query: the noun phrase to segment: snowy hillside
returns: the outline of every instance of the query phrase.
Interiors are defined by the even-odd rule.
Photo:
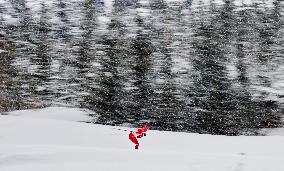
[[[86,113],[76,109],[50,108],[40,110],[12,112],[10,115],[0,115],[0,171],[7,171],[112,171],[170,171],[174,170],[183,171],[284,171],[284,136],[269,136],[251,137],[241,136],[235,137],[204,135],[184,133],[165,132],[149,130],[148,135],[141,140],[141,149],[135,150],[133,145],[128,139],[128,132],[120,130],[114,127],[90,124],[73,121],[77,119],[81,121],[86,118]]]

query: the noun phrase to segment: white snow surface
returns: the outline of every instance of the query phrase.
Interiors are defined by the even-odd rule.
[[[28,117],[37,118],[51,119],[55,120],[72,121],[90,121],[91,118],[87,115],[90,114],[94,113],[93,112],[86,109],[71,108],[65,107],[46,107],[48,108],[39,109],[25,110],[21,110],[10,112],[7,114],[14,116]]]
[[[219,136],[159,131],[150,130],[147,134],[148,135],[139,141],[141,145],[139,150],[135,150],[133,145],[128,139],[128,132],[129,128],[105,126],[101,125],[89,124],[75,121],[76,117],[80,122],[82,120],[88,112],[85,113],[78,109],[62,108],[46,108],[48,109],[17,111],[13,112],[9,115],[0,115],[0,170],[3,171],[134,171],[170,171],[174,170],[179,171],[284,171],[284,136],[261,136],[257,137],[237,136]],[[118,130],[119,128],[128,131]],[[77,117],[81,114],[83,117]]]

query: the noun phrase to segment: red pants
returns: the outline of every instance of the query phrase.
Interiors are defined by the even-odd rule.
[[[135,145],[135,149],[138,149],[139,145],[139,143],[137,139],[133,133],[132,132],[129,134],[129,138]]]

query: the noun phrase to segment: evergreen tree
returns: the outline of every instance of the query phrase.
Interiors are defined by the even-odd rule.
[[[129,116],[133,118],[135,125],[142,121],[149,119],[149,115],[151,115],[151,103],[150,99],[153,92],[151,85],[150,75],[152,64],[152,60],[151,56],[154,50],[154,48],[149,37],[149,30],[143,21],[142,17],[137,16],[136,21],[139,28],[136,35],[135,39],[131,43],[131,55],[130,64],[133,71],[133,76],[131,76],[131,80],[134,86],[130,92],[130,99],[128,107],[131,113]]]
[[[76,90],[76,95],[81,106],[85,106],[85,103],[84,96],[88,96],[88,87],[90,87],[94,84],[93,82],[95,81],[94,74],[92,71],[92,62],[93,62],[95,58],[94,54],[95,52],[95,48],[94,46],[96,42],[95,33],[97,25],[96,3],[95,2],[90,0],[86,0],[83,5],[84,5],[83,12],[83,20],[81,25],[80,26],[82,33],[78,42],[77,46],[78,46],[77,51],[75,51],[75,56],[77,56],[76,60],[74,64],[74,65],[76,69],[76,74],[75,74],[73,79],[73,83],[76,83],[76,87],[73,88]]]
[[[17,78],[21,84],[21,88],[20,93],[25,100],[29,105],[29,106],[38,107],[42,105],[40,101],[35,97],[37,96],[34,91],[33,86],[33,77],[30,75],[34,68],[31,62],[33,56],[35,56],[37,43],[36,43],[34,34],[35,32],[35,26],[36,24],[34,20],[30,10],[27,6],[26,0],[21,0],[17,1],[13,0],[9,0],[10,3],[14,11],[13,15],[19,22],[7,25],[7,29],[8,34],[10,34],[12,39],[17,40],[16,42],[15,57],[14,61],[21,61],[17,65],[19,70]]]
[[[122,62],[126,58],[127,54],[125,40],[125,36],[124,25],[120,22],[119,18],[114,17],[108,25],[109,35],[103,37],[101,42],[103,46],[101,50],[102,54],[98,56],[100,65],[98,69],[98,75],[96,78],[96,85],[90,89],[91,95],[88,99],[89,108],[92,109],[99,114],[98,123],[107,124],[119,124],[127,122],[125,110],[125,106],[122,101],[125,92],[123,83],[124,81],[123,77],[121,73],[123,73]]]
[[[49,22],[48,24],[49,19],[48,14],[48,10],[45,4],[41,2],[41,9],[39,14],[40,16],[39,21],[35,28],[36,34],[35,44],[36,44],[35,56],[32,56],[31,60],[32,64],[37,66],[37,70],[31,75],[32,78],[31,85],[32,90],[35,94],[37,99],[46,103],[46,104],[50,103],[53,98],[52,95],[51,86],[51,77],[52,73],[51,68],[52,58],[51,53],[51,49],[50,45],[51,43],[49,38],[51,30],[50,27],[51,27]]]
[[[1,66],[0,77],[0,90],[1,88],[0,97],[0,112],[6,112],[8,111],[21,109],[26,107],[23,102],[19,89],[20,89],[20,83],[17,79],[17,70],[10,64],[12,64],[15,57],[15,44],[9,37],[5,32],[0,32],[0,62]],[[1,25],[2,29],[6,26],[2,25]]]
[[[65,103],[74,104],[70,97],[72,97],[70,88],[72,84],[68,83],[68,80],[70,72],[68,69],[70,68],[69,63],[70,65],[70,57],[72,53],[71,47],[72,41],[73,36],[71,32],[72,26],[70,19],[70,12],[72,9],[72,5],[65,0],[57,0],[53,7],[56,16],[59,22],[53,23],[52,34],[51,38],[53,39],[52,49],[53,49],[52,56],[53,54],[53,63],[57,63],[57,67],[52,69],[55,75],[53,81],[53,89],[54,100],[53,98],[54,103]]]
[[[163,1],[152,1],[150,5],[152,9],[152,15],[151,20],[154,24],[151,28],[151,40],[154,45],[156,50],[153,54],[154,71],[153,84],[154,91],[152,96],[149,96],[152,98],[151,103],[152,101],[151,115],[149,115],[150,120],[150,124],[153,128],[165,130],[179,130],[184,129],[184,103],[182,99],[178,99],[179,92],[178,91],[175,82],[176,76],[173,72],[173,59],[177,53],[173,51],[173,43],[175,38],[174,33],[178,26],[176,23],[177,21],[174,16],[180,8],[178,8],[176,12],[175,4],[167,4]]]
[[[16,52],[16,44],[13,38],[12,33],[15,27],[11,26],[7,20],[5,20],[2,14],[7,14],[8,11],[4,4],[0,6],[0,62],[1,66],[0,77],[0,87],[1,91],[0,94],[0,112],[5,112],[13,110],[16,110],[28,108],[28,105],[24,101],[20,90],[21,88],[21,81],[19,77],[19,71],[16,67],[12,65],[15,60],[17,55]]]
[[[274,68],[279,64],[278,59],[279,57],[274,49],[281,49],[281,45],[279,43],[278,38],[283,21],[281,21],[280,2],[276,0],[272,3],[274,4],[274,8],[261,12],[259,12],[260,24],[256,29],[259,33],[259,51],[257,61],[260,66],[258,78],[258,83],[257,83],[259,87],[272,88],[271,82]],[[258,119],[257,127],[278,127],[281,123],[281,110],[278,102],[268,98],[271,94],[270,92],[260,91],[261,96],[255,99],[256,101],[256,105],[255,109],[257,109]],[[277,61],[276,63],[272,61]]]
[[[213,24],[214,23],[202,23],[198,29],[196,34],[200,37],[202,37],[202,39],[197,40],[194,46],[196,58],[194,61],[193,65],[195,72],[194,81],[194,85],[193,89],[194,95],[192,99],[192,104],[195,110],[195,128],[197,132],[209,133],[216,134],[239,134],[233,129],[232,131],[233,119],[231,113],[232,111],[236,110],[234,102],[234,94],[231,88],[231,83],[227,76],[226,70],[224,65],[225,59],[224,55],[218,44],[220,38],[218,33],[217,33]]]

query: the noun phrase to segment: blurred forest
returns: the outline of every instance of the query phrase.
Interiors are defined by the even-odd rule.
[[[159,0],[115,0],[111,1],[97,0],[0,0],[0,112],[56,105],[66,105],[91,109],[99,116],[94,115],[94,122],[100,124],[137,126],[146,123],[153,129],[230,135],[253,134],[261,128],[270,128],[282,126],[284,94],[284,3],[280,0],[250,0],[248,4],[243,0],[179,0],[175,1]]]

